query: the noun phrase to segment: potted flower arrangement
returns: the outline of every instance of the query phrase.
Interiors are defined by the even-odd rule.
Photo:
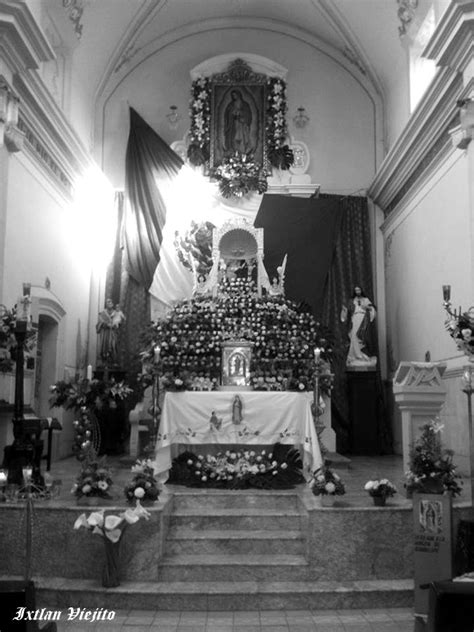
[[[88,454],[77,477],[74,485],[71,491],[76,497],[79,504],[99,505],[103,501],[111,498],[109,491],[112,484],[111,470],[106,466],[105,457],[97,458],[95,452],[92,448]]]
[[[328,498],[333,501],[336,496],[345,495],[345,487],[339,475],[328,467],[324,466],[314,472],[310,485],[313,494],[322,499]]]
[[[433,420],[421,427],[421,434],[411,449],[410,460],[410,467],[406,474],[407,482],[405,486],[409,497],[413,492],[428,493],[439,493],[450,492],[454,496],[461,494],[460,476],[456,472],[456,467],[453,462],[453,451],[442,447],[440,434],[443,427],[438,421]]]
[[[128,525],[135,524],[139,519],[144,518],[148,520],[150,516],[149,512],[141,506],[138,500],[134,509],[128,509],[118,515],[109,515],[105,516],[104,510],[95,511],[88,516],[81,514],[75,522],[74,529],[85,528],[93,533],[101,536],[104,541],[106,557],[102,575],[102,583],[104,587],[115,587],[120,585],[120,543],[124,532]]]
[[[365,484],[364,488],[369,494],[373,499],[374,505],[379,506],[384,506],[388,497],[392,497],[397,492],[396,488],[388,479],[384,478],[379,480],[370,480]]]
[[[153,502],[158,499],[159,493],[158,483],[154,475],[153,465],[151,459],[145,460],[137,460],[135,465],[131,469],[133,476],[132,481],[125,486],[124,491],[126,499],[130,502],[138,500],[142,502],[148,501]]]

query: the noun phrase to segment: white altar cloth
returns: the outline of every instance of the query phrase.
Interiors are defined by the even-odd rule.
[[[171,445],[176,444],[213,444],[270,445],[278,443],[295,445],[301,449],[305,478],[309,480],[314,470],[320,467],[323,462],[311,411],[310,393],[244,391],[240,392],[226,391],[200,392],[184,391],[186,392],[167,392],[164,399],[159,432],[157,437],[155,471],[161,480],[167,480],[164,476],[171,466]],[[233,401],[237,393],[242,403],[242,421],[238,425],[232,422]],[[222,423],[218,430],[211,422],[212,414]]]

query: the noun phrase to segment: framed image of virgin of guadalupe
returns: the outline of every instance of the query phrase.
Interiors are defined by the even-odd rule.
[[[264,171],[268,173],[268,165],[266,147],[266,87],[267,79],[265,75],[254,73],[248,65],[242,60],[235,60],[229,67],[228,71],[214,75],[211,80],[210,169],[217,168],[225,159],[237,154],[241,156],[246,155]]]

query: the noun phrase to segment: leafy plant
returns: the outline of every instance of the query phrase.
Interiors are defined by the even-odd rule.
[[[397,491],[396,487],[387,479],[386,478],[378,480],[370,480],[365,484],[364,489],[368,492],[371,497],[381,497],[383,498],[392,497]]]

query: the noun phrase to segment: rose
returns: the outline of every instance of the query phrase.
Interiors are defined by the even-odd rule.
[[[328,482],[325,486],[326,491],[330,494],[332,494],[336,491],[336,487],[333,482]]]
[[[83,494],[85,494],[89,493],[92,489],[91,485],[87,484],[83,486],[81,491],[82,491]]]
[[[145,495],[145,490],[141,487],[137,487],[134,491],[134,496],[139,499],[143,498]]]

